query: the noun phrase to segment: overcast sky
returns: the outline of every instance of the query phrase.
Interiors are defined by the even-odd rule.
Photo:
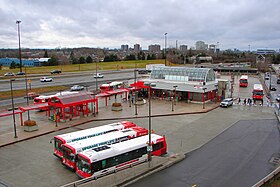
[[[23,48],[45,48],[68,47],[81,47],[120,48],[121,44],[127,44],[132,48],[134,44],[139,43],[143,49],[147,49],[149,44],[159,44],[164,47],[164,33],[167,33],[167,47],[176,47],[176,39],[178,42],[178,46],[184,44],[190,46],[195,46],[195,41],[201,40],[208,44],[217,44],[219,41],[219,46],[222,50],[237,48],[241,50],[249,50],[249,44],[252,51],[258,48],[276,49],[280,49],[280,0],[0,0],[0,48],[18,48],[18,40],[16,20],[20,20],[21,40],[21,44]]]

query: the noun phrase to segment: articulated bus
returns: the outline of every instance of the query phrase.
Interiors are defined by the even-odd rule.
[[[61,147],[63,144],[77,141],[97,136],[111,132],[125,129],[133,127],[137,127],[135,126],[137,125],[132,122],[126,121],[121,121],[123,122],[119,122],[101,126],[83,130],[69,133],[55,136],[54,139],[54,155],[60,158],[62,158],[62,152]]]
[[[99,136],[91,138],[62,145],[62,150],[63,154],[62,163],[63,164],[71,169],[76,170],[76,165],[77,157],[78,153],[79,153],[86,150],[98,147],[109,144],[112,144],[127,140],[133,138],[141,136],[146,135],[148,134],[148,130],[144,128],[140,127],[133,127],[131,128],[113,132],[109,133]]]
[[[103,92],[110,91],[118,89],[122,86],[123,86],[124,82],[117,81],[113,81],[113,82],[106,84],[102,84],[100,87],[100,91]]]
[[[78,157],[76,173],[79,177],[84,178],[92,177],[95,178],[125,169],[134,165],[136,165],[147,161],[147,147],[149,139],[149,135],[139,137],[115,144],[109,145],[104,145],[104,146],[88,150],[78,154]],[[155,134],[151,134],[152,150],[152,155],[159,156],[167,153],[167,146],[165,137]]]
[[[248,76],[246,75],[242,75],[239,81],[239,86],[242,87],[247,87],[248,85]]]
[[[263,94],[264,96],[263,91],[263,86],[260,84],[254,84],[253,91],[253,96],[252,97],[254,101],[257,100],[261,100],[262,102],[263,98]]]
[[[37,97],[34,98],[34,104],[37,104],[44,103],[48,102],[49,99],[56,96],[61,96],[65,95],[76,94],[80,92],[63,91],[64,92],[59,92],[55,94],[51,95],[41,95]]]

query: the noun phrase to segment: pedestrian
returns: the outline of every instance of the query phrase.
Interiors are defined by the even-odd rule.
[[[250,107],[252,103],[252,100],[249,98],[248,99],[248,103]]]
[[[244,100],[244,105],[246,105],[246,101],[247,102],[245,97]]]
[[[240,96],[238,99],[238,104],[242,103],[241,102]]]
[[[132,105],[134,102],[134,96],[132,96]]]

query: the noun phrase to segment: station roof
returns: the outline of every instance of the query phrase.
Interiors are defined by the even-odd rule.
[[[215,81],[215,76],[214,72],[212,68],[199,68],[179,67],[168,67],[164,66],[166,67],[154,67],[152,70],[151,75],[151,79],[159,79],[170,80],[186,82],[186,81],[201,82],[206,82]]]
[[[48,103],[52,106],[71,106],[75,105],[80,104],[91,102],[93,102],[97,99],[89,92],[80,92],[78,93],[69,95],[55,96],[50,99]]]

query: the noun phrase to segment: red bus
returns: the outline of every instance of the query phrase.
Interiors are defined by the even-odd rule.
[[[242,87],[247,87],[248,85],[248,76],[246,75],[242,75],[239,81],[239,86]]]
[[[252,97],[254,101],[257,100],[263,100],[263,95],[264,97],[263,90],[263,86],[260,84],[254,84],[253,91],[253,96]]]
[[[123,141],[148,134],[148,130],[144,128],[140,127],[131,127],[133,128],[117,131],[111,132],[103,135],[90,138],[65,144],[62,145],[62,150],[63,154],[62,163],[66,166],[71,169],[76,170],[76,164],[78,153],[79,153],[86,150],[99,147],[104,145],[117,143]]]
[[[133,127],[137,127],[135,126],[137,125],[132,122],[128,121],[121,121],[123,122],[119,122],[101,126],[87,129],[73,132],[65,134],[55,136],[54,139],[54,152],[53,154],[58,157],[61,158],[63,157],[61,147],[63,144],[77,141],[97,136],[111,132],[125,129]]]
[[[88,150],[78,154],[77,168],[76,173],[79,177],[84,178],[93,177],[95,178],[125,169],[134,165],[136,165],[147,161],[147,143],[149,140],[149,135],[139,137],[115,144],[109,145],[104,145],[104,146]],[[152,155],[159,156],[167,153],[167,146],[165,137],[154,134],[151,134],[152,150]]]
[[[122,87],[124,83],[122,82],[117,81],[113,81],[113,82],[106,84],[102,84],[100,87],[100,91],[103,92],[115,90],[121,88],[121,85]]]

